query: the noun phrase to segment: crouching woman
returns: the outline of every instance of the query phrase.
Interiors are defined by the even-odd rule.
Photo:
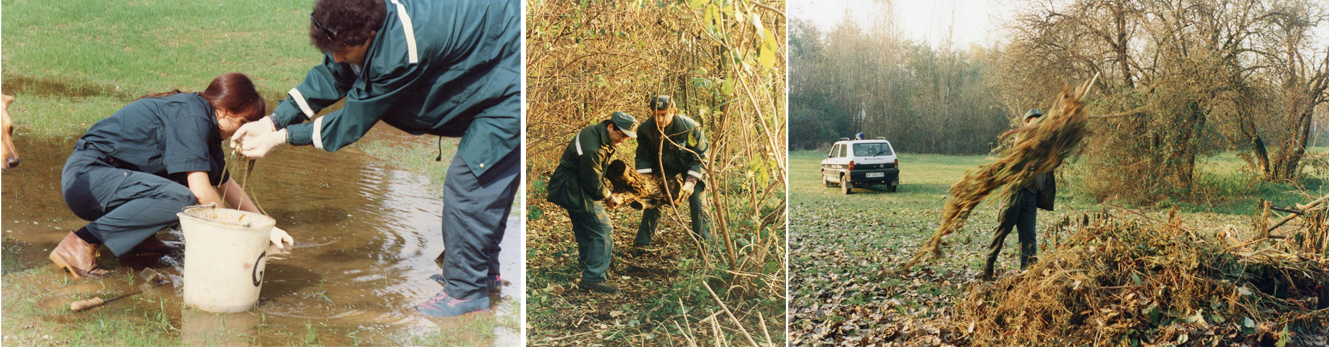
[[[162,229],[178,224],[177,212],[190,205],[212,203],[252,212],[259,212],[253,202],[224,171],[226,164],[221,142],[244,124],[265,116],[266,106],[248,77],[239,73],[228,73],[216,77],[202,93],[185,93],[178,91],[146,95],[93,125],[77,142],[62,171],[61,187],[65,201],[74,214],[91,223],[67,235],[48,257],[58,266],[68,270],[77,278],[101,278],[109,273],[97,266],[98,247],[102,244],[118,257],[131,252],[162,252],[172,249],[154,235]],[[271,237],[281,246],[281,241],[291,242],[290,236],[275,227]]]

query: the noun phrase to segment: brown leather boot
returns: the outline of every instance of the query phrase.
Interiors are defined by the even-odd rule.
[[[96,260],[100,253],[97,246],[86,242],[71,231],[64,238],[58,246],[50,253],[49,257],[58,267],[69,270],[75,278],[101,278],[109,275],[108,271],[98,268]]]
[[[149,237],[130,250],[129,254],[168,254],[180,251],[181,248],[167,244],[155,235],[150,235]]]

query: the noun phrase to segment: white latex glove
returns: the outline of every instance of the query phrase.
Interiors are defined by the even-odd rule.
[[[253,159],[262,158],[272,150],[278,146],[286,143],[287,133],[286,128],[278,131],[264,134],[248,134],[234,142],[235,147],[232,147],[245,157]]]
[[[290,245],[294,245],[294,240],[288,233],[281,229],[277,227],[273,227],[270,233],[270,241],[274,244],[280,249],[284,248],[284,242]]]
[[[241,126],[230,138],[230,145],[233,149],[238,147],[241,139],[247,137],[271,133],[277,131],[275,130],[271,116],[266,116],[257,121],[249,122]]]

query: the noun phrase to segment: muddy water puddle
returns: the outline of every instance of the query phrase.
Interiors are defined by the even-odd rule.
[[[3,206],[3,279],[45,284],[53,294],[33,304],[35,317],[14,317],[7,306],[5,321],[35,319],[61,324],[107,318],[135,321],[166,321],[173,329],[149,329],[144,331],[171,331],[164,337],[192,345],[276,345],[309,344],[311,336],[321,345],[433,344],[441,339],[467,345],[518,345],[525,277],[522,273],[522,223],[514,217],[501,244],[501,274],[508,283],[492,300],[493,312],[450,319],[434,319],[421,316],[411,308],[435,294],[443,287],[428,277],[441,271],[435,259],[442,251],[440,187],[432,187],[428,177],[401,170],[349,148],[334,154],[309,148],[282,148],[257,163],[246,189],[296,241],[294,248],[268,260],[258,306],[246,313],[215,314],[182,307],[181,294],[183,255],[114,257],[106,250],[98,262],[113,273],[110,278],[98,280],[70,280],[45,257],[67,233],[87,224],[67,210],[60,191],[60,171],[74,140],[16,138],[15,143],[23,153],[23,166],[0,174],[0,202]],[[94,295],[110,297],[140,289],[134,272],[150,267],[170,278],[171,283],[82,313],[67,313],[69,302]],[[435,145],[381,126],[367,134],[367,140],[404,141],[409,145]],[[177,229],[158,233],[168,244],[183,245],[183,237]],[[22,326],[4,325],[4,336],[19,334]],[[12,305],[28,298],[14,298],[6,291],[5,305]]]

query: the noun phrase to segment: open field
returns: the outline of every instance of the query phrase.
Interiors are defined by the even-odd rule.
[[[320,62],[320,55],[307,41],[303,19],[309,11],[309,4],[304,2],[287,3],[250,0],[230,2],[218,1],[184,2],[152,0],[125,3],[89,1],[44,2],[6,0],[3,4],[7,15],[3,25],[4,93],[16,98],[9,111],[17,124],[15,136],[74,136],[139,96],[169,90],[200,91],[218,74],[239,71],[250,76],[271,107],[287,90],[301,81],[310,67]]]
[[[937,227],[948,186],[960,179],[965,171],[992,160],[983,156],[901,155],[902,182],[897,193],[858,189],[850,196],[841,195],[837,189],[823,187],[817,172],[824,152],[791,152],[790,204],[791,308],[790,328],[794,344],[834,343],[843,340],[878,338],[889,340],[905,336],[938,334],[938,327],[925,322],[949,312],[965,291],[984,284],[977,279],[992,228],[996,225],[997,205],[991,200],[979,205],[966,226],[944,239],[944,258],[918,266],[915,271],[905,276],[884,276],[881,271],[892,268],[912,256]],[[1201,227],[1237,226],[1245,231],[1258,196],[1273,200],[1278,207],[1311,201],[1294,186],[1262,183],[1241,171],[1242,161],[1229,154],[1208,158],[1199,175],[1209,196],[1198,195],[1197,201],[1164,201],[1157,206],[1135,207],[1159,218],[1175,205],[1180,209],[1183,223]],[[1057,233],[1045,228],[1055,221],[1082,211],[1118,210],[1115,206],[1097,204],[1068,186],[1072,170],[1063,169],[1055,212],[1040,211],[1038,237],[1042,253]],[[1018,268],[1016,232],[1009,236],[997,266],[999,277],[1011,276]],[[1312,195],[1326,195],[1326,180],[1304,180]],[[857,324],[842,325],[849,317]]]

